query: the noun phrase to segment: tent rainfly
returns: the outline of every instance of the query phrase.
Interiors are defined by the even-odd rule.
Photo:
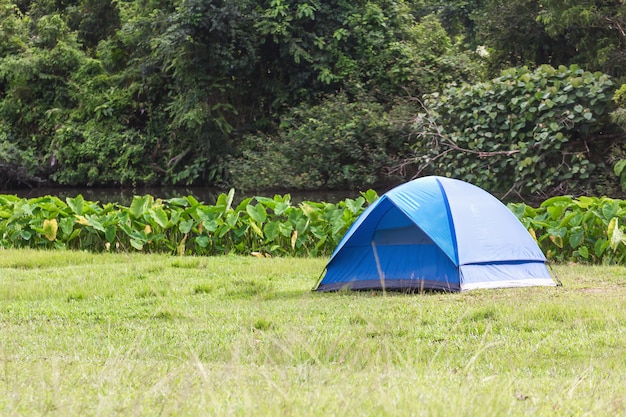
[[[510,210],[495,197],[478,187],[463,181],[444,177],[430,176],[417,179],[390,190],[369,206],[354,223],[337,246],[326,266],[325,274],[318,284],[316,291],[330,291],[344,288],[355,289],[437,290],[460,291],[484,288],[535,286],[555,286],[546,266],[546,258],[530,234]]]

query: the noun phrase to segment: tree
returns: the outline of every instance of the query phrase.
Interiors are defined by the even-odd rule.
[[[28,31],[21,32],[22,37],[14,41],[15,49],[0,58],[0,84],[4,93],[0,101],[0,128],[8,142],[19,151],[32,154],[38,162],[38,174],[43,174],[54,166],[52,138],[61,124],[68,120],[68,111],[76,104],[71,95],[71,85],[68,81],[86,58],[80,49],[75,36],[58,14],[47,15],[39,19],[32,25],[28,25],[29,18],[16,12],[14,17],[23,23],[14,22],[16,28],[22,24],[29,27]]]
[[[554,0],[488,0],[472,14],[478,28],[477,39],[488,47],[491,53],[490,59],[494,73],[507,67],[527,65],[533,67],[545,64],[556,66],[576,64],[590,71],[600,71],[616,77],[626,76],[625,62],[626,56],[626,7],[621,1],[609,0],[570,0],[566,1]]]
[[[566,1],[540,0],[541,7],[537,15],[537,21],[543,25],[550,36],[565,39],[571,51],[570,62],[578,64],[590,70],[598,70],[616,77],[626,76],[626,6],[623,1],[611,0],[570,0]]]
[[[559,65],[568,65],[572,54],[572,48],[562,36],[549,36],[541,22],[536,21],[541,8],[540,0],[516,0],[512,1],[492,0],[486,2],[481,11],[474,14],[478,31],[479,42],[487,46],[490,53],[489,60],[492,74],[496,74],[500,71],[509,67],[524,66],[535,67],[542,64]]]

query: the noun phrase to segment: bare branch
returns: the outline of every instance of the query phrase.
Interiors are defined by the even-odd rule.
[[[419,98],[412,98],[412,100],[417,101],[424,111],[418,118],[422,118],[427,123],[422,123],[428,126],[427,133],[418,133],[417,137],[428,137],[433,143],[433,148],[438,150],[441,146],[447,148],[432,158],[426,158],[427,160],[423,165],[419,167],[414,177],[417,177],[434,162],[441,158],[450,152],[454,151],[476,155],[480,158],[487,158],[497,156],[509,156],[519,153],[521,150],[489,151],[483,151],[464,148],[459,146],[454,140],[444,133],[442,128],[438,125],[434,117]],[[396,166],[389,170],[389,174],[397,173],[404,174],[407,167],[416,163],[422,158],[418,157],[414,157],[403,160]]]

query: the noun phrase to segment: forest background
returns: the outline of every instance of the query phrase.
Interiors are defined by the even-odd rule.
[[[368,1],[224,0],[0,0],[0,184],[5,188],[45,184],[101,186],[138,185],[195,185],[253,190],[270,189],[310,190],[360,189],[403,181],[418,175],[446,175],[470,181],[502,197],[521,199],[566,194],[623,195],[626,178],[626,9],[622,1],[542,0],[372,0]]]

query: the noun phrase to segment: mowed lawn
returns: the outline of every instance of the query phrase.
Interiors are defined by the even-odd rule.
[[[605,416],[626,415],[626,268],[568,265],[552,267],[564,286],[515,289],[470,291],[465,293],[389,294],[373,292],[317,294],[311,291],[323,269],[326,259],[223,257],[202,258],[153,255],[102,254],[56,251],[0,250],[0,415],[101,416],[286,416]]]

